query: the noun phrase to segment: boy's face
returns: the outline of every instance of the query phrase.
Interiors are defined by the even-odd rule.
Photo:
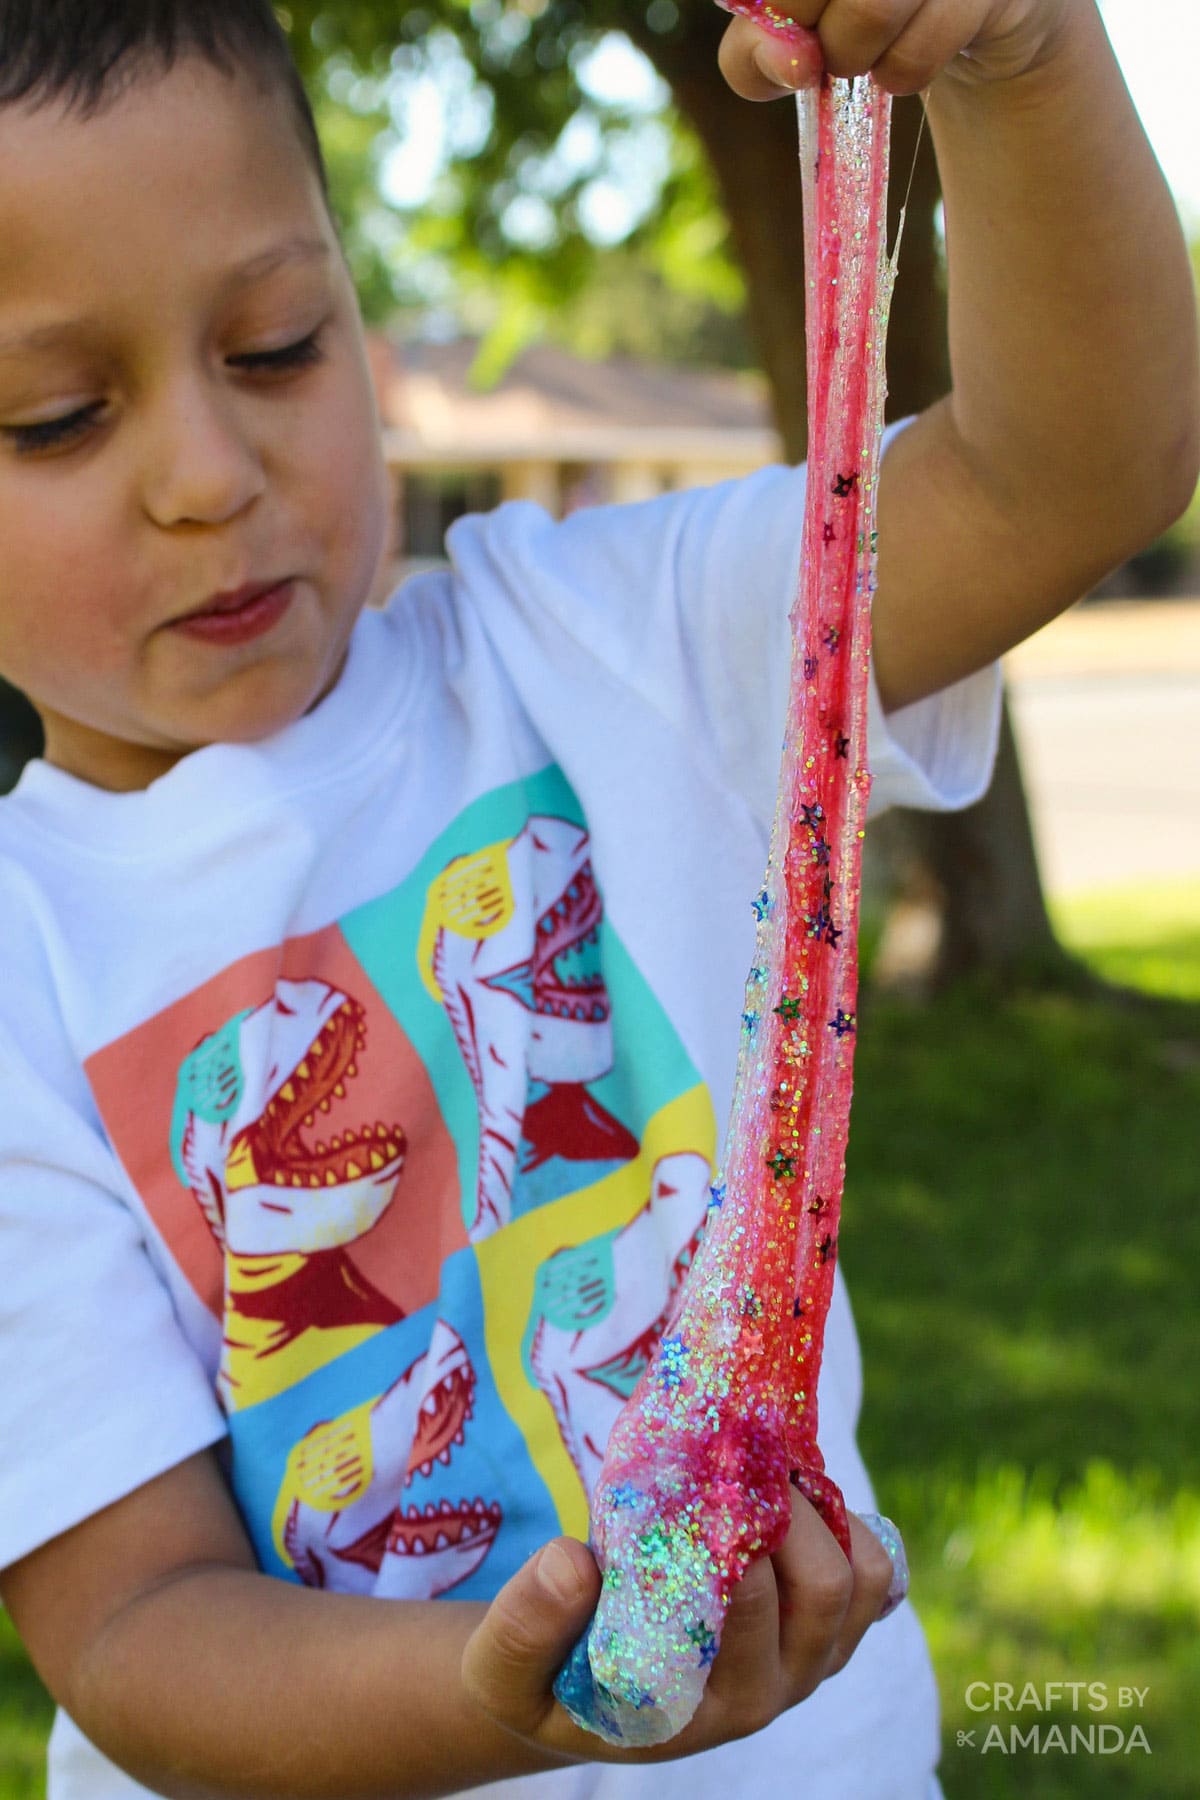
[[[190,750],[214,741],[248,742],[271,734],[312,708],[338,678],[351,630],[376,576],[387,533],[388,490],[356,299],[286,97],[190,57],[165,76],[150,72],[100,115],[84,121],[54,106],[0,108],[0,672],[28,693],[45,725],[47,759],[82,779],[116,791],[143,788]],[[172,623],[236,588],[288,582],[284,611],[262,634],[238,643],[201,640]]]

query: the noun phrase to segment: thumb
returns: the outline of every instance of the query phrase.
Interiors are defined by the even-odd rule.
[[[597,1566],[586,1546],[570,1538],[557,1538],[546,1545],[519,1570],[497,1594],[463,1650],[461,1669],[463,1684],[470,1697],[498,1723],[524,1736],[536,1736],[555,1705],[551,1686],[575,1642],[581,1636],[598,1601],[601,1583]]]

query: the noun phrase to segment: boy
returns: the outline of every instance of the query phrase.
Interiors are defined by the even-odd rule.
[[[569,1725],[549,1686],[596,1600],[585,1501],[609,1429],[692,1253],[732,1078],[732,1034],[752,939],[745,901],[762,871],[775,781],[804,472],[792,470],[555,524],[527,505],[455,527],[452,571],[413,581],[380,613],[361,613],[384,543],[386,492],[358,315],[325,206],[312,124],[265,4],[252,0],[111,8],[41,0],[0,15],[0,667],[38,706],[47,746],[0,809],[0,1230],[4,1247],[0,1591],[56,1699],[52,1795],[339,1796],[495,1791],[622,1800],[699,1791],[914,1800],[936,1792],[936,1704],[926,1655],[908,1606],[874,1630],[891,1568],[857,1523],[853,1570],[801,1500],[786,1545],[741,1585],[697,1719],[663,1753],[617,1753]],[[897,92],[926,86],[946,191],[956,392],[891,440],[883,468],[871,753],[878,801],[965,805],[986,785],[997,714],[994,658],[1178,514],[1196,480],[1196,361],[1191,284],[1176,219],[1087,0],[793,0],[837,74],[873,68]],[[859,1387],[853,1329],[839,1284],[821,1381],[822,1446],[853,1507],[873,1504],[853,1439]],[[804,50],[736,19],[721,51],[728,80],[752,99],[809,68]]]

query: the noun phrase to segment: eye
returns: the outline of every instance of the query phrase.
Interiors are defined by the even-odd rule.
[[[245,353],[228,359],[230,363],[242,369],[265,372],[288,371],[314,365],[324,360],[324,353],[321,343],[321,327],[302,339],[273,351]]]
[[[68,415],[27,425],[6,426],[2,428],[4,436],[12,443],[20,455],[35,455],[40,452],[64,447],[84,436],[97,421],[105,402],[97,401]]]

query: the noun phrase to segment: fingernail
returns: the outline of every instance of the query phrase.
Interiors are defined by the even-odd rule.
[[[582,1591],[582,1585],[571,1559],[557,1543],[552,1543],[543,1550],[537,1565],[537,1577],[550,1594],[561,1604],[572,1604],[578,1600]]]
[[[765,78],[777,86],[793,91],[798,90],[804,82],[809,67],[798,58],[785,58],[766,49],[754,52],[754,63]]]
[[[876,1623],[889,1616],[905,1599],[909,1590],[909,1567],[903,1539],[893,1521],[876,1513],[860,1515],[861,1520],[878,1539],[890,1558],[893,1566],[892,1580],[882,1608],[877,1617]]]

